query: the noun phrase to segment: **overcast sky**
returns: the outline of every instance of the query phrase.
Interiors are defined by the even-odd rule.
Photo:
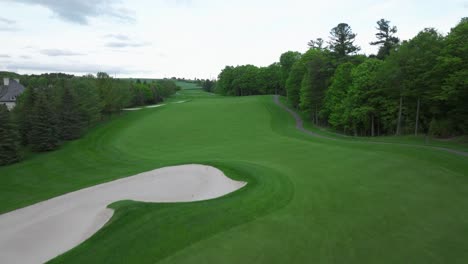
[[[468,0],[354,0],[328,0],[324,1],[302,0],[241,0],[231,1],[207,0],[0,0],[0,69],[22,73],[67,72],[80,75],[105,71],[118,77],[138,77],[159,78],[163,77],[214,78],[225,65],[253,64],[259,66],[266,66],[279,60],[280,53],[290,50],[306,52],[308,40],[320,37],[328,39],[330,29],[341,22],[348,23],[357,35],[356,43],[362,47],[362,52],[368,54],[375,53],[376,49],[367,43],[374,40],[375,22],[381,18],[386,18],[399,28],[398,36],[402,39],[409,39],[426,27],[434,27],[445,34],[464,16],[468,15]]]

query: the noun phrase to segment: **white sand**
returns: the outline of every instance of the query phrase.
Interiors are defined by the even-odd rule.
[[[160,104],[158,105],[154,105],[146,106],[146,108],[155,108],[160,107],[166,105],[164,104]]]
[[[147,202],[184,202],[205,200],[220,197],[243,187],[247,183],[232,180],[227,177],[219,170],[210,166],[196,165],[182,165],[184,166],[167,167],[143,173],[130,177],[84,189],[64,195],[1,215],[0,216],[0,264],[17,263],[25,264],[32,263],[43,263],[75,247],[90,237],[102,227],[112,216],[113,210],[106,208],[111,203],[123,200],[131,200]]]
[[[127,108],[123,109],[123,111],[137,111],[142,109],[144,108]]]

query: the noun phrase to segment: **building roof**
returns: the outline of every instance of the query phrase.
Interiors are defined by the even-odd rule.
[[[14,79],[10,79],[9,81],[9,85],[8,86],[0,85],[0,102],[16,102],[16,99],[19,95],[23,93],[25,89],[23,85],[22,85],[15,80]]]

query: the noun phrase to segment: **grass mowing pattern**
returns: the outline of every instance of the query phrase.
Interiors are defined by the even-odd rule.
[[[271,96],[236,98],[214,97],[198,91],[194,100],[183,104],[170,104],[162,108],[148,109],[129,113],[97,128],[82,139],[68,144],[58,151],[36,156],[22,163],[0,169],[1,187],[0,207],[3,212],[88,186],[164,166],[188,163],[200,163],[218,167],[230,177],[250,182],[245,188],[220,199],[201,202],[173,204],[155,204],[124,201],[112,204],[116,211],[111,221],[92,238],[52,262],[57,263],[236,263],[244,262],[299,263],[464,263],[468,258],[468,243],[465,237],[468,231],[468,159],[441,151],[399,146],[359,143],[343,140],[336,141],[314,138],[297,131],[290,115],[274,104]]]

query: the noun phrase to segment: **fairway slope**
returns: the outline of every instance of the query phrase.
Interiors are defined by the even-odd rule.
[[[112,216],[113,210],[106,207],[110,204],[122,200],[133,200],[145,202],[186,202],[206,200],[219,197],[242,188],[246,183],[229,179],[219,170],[213,167],[200,165],[183,165],[163,168],[143,173],[130,177],[84,189],[54,198],[37,204],[4,214],[0,216],[0,263],[43,263],[69,250],[83,242],[105,225]]]
[[[273,96],[228,97],[212,96],[200,90],[181,90],[181,95],[167,100],[165,107],[125,112],[101,124],[80,139],[65,144],[57,151],[29,156],[23,162],[0,168],[0,211],[5,213],[62,195],[133,175],[159,168],[183,164],[203,164],[217,168],[231,179],[249,183],[246,187],[217,199],[184,203],[151,203],[127,200],[107,200],[100,208],[104,213],[106,207],[114,209],[112,218],[84,242],[54,259],[50,263],[174,264],[219,263],[345,263],[349,264],[398,263],[466,263],[468,256],[466,235],[468,228],[468,157],[415,144],[377,144],[367,139],[341,138],[314,128],[304,119],[303,128],[336,140],[311,136],[298,129],[294,115],[275,104]],[[6,241],[9,230],[22,227],[19,222],[0,230],[0,242]],[[53,226],[58,230],[78,229],[74,222],[81,215],[72,215],[71,224]],[[118,199],[144,199],[119,195]],[[189,103],[173,104],[182,99]],[[52,244],[48,238],[42,244]],[[120,188],[116,193],[128,191]]]

